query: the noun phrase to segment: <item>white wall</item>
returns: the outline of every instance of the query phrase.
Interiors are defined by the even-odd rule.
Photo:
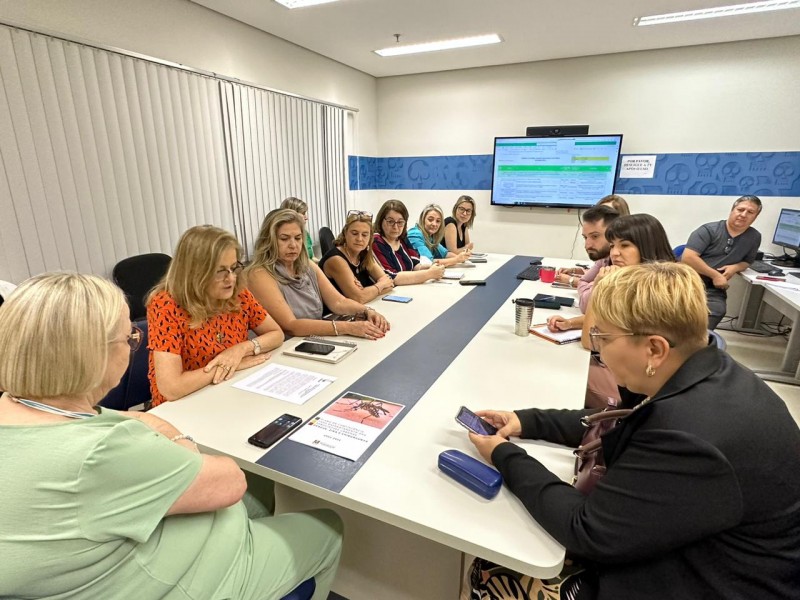
[[[589,123],[593,133],[624,133],[623,153],[800,151],[800,111],[796,110],[800,91],[800,37],[786,38],[591,57],[378,79],[378,126],[379,156],[412,156],[470,154],[491,154],[494,136],[524,135],[525,126]],[[561,209],[503,209],[489,206],[490,193],[465,191],[477,198],[479,214],[473,236],[479,250],[584,257],[580,235],[574,248],[578,213]],[[651,213],[662,221],[674,246],[682,243],[699,223],[725,218],[734,198],[699,196],[627,196],[633,211]],[[394,197],[404,201],[415,218],[424,204],[437,201],[448,211],[461,191],[383,191],[372,194],[369,208],[376,209],[383,200]],[[766,240],[761,248],[772,249],[769,243],[780,206],[800,207],[800,198],[763,198],[766,207],[756,224]]]

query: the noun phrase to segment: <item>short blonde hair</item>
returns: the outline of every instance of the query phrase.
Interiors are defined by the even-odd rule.
[[[36,276],[22,283],[0,309],[0,388],[15,396],[31,399],[45,399],[60,396],[75,396],[87,394],[100,387],[104,378],[108,359],[108,343],[112,340],[127,304],[123,292],[111,282],[98,276],[73,273],[49,273]]]
[[[241,248],[236,238],[229,232],[211,225],[194,226],[183,233],[177,245],[173,259],[165,276],[153,289],[148,296],[146,304],[150,303],[156,294],[165,291],[183,308],[190,314],[190,328],[197,328],[214,315],[229,312],[236,312],[241,309],[238,296],[244,286],[242,276],[237,276],[233,294],[228,300],[214,300],[208,296],[208,288],[214,277],[223,253],[232,248],[236,251],[237,261],[241,259]]]
[[[681,263],[654,262],[623,268],[597,282],[592,290],[591,307],[597,319],[629,332],[661,335],[667,339],[677,348],[683,348],[693,351],[707,344],[708,334],[707,330],[708,314],[704,285],[696,271]]]
[[[279,261],[278,240],[278,230],[284,225],[293,223],[299,226],[305,240],[305,223],[303,217],[293,209],[279,209],[270,212],[265,218],[260,229],[255,246],[253,260],[246,270],[247,279],[251,271],[258,268],[263,268],[277,281],[285,286],[290,282],[276,271],[276,266]],[[302,251],[295,260],[294,265],[295,275],[305,274],[311,266],[307,251]]]
[[[436,204],[429,204],[423,208],[417,223],[422,233],[423,240],[428,248],[433,252],[435,248],[441,244],[444,237],[444,214],[442,208]],[[424,225],[424,221],[428,214],[434,211],[440,215],[441,221],[439,229],[436,234],[434,234],[432,238],[429,238]]]
[[[474,220],[476,216],[476,207],[474,199],[468,195],[463,195],[458,198],[456,202],[453,206],[452,213],[452,217],[457,220],[457,210],[460,205],[464,203],[468,203],[472,206],[472,211],[471,216],[469,220],[466,224],[468,228],[472,228],[474,224]]]

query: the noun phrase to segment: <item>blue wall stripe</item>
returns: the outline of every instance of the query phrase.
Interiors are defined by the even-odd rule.
[[[476,287],[450,308],[350,386],[346,390],[401,404],[406,407],[387,427],[385,431],[358,461],[351,461],[287,439],[279,444],[257,461],[261,465],[336,492],[340,492],[398,423],[406,415],[520,284],[514,276],[528,265],[532,257],[516,256],[488,277],[486,286]]]
[[[767,153],[740,153],[658,154],[654,176],[650,179],[618,179],[616,185],[617,193],[653,195],[687,195],[732,196],[751,194],[762,196],[800,197],[800,152],[771,152]],[[349,184],[351,190],[490,190],[492,177],[492,155],[465,155],[459,156],[397,157],[380,158],[349,156]]]

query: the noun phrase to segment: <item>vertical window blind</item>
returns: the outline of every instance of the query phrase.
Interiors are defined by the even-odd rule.
[[[196,224],[210,223],[235,232],[246,249],[251,249],[263,216],[289,194],[308,201],[312,222],[326,224],[343,219],[345,200],[344,124],[348,110],[216,78],[151,61],[6,26],[0,26],[0,279],[18,282],[36,273],[53,270],[72,270],[108,275],[117,261],[142,252],[172,252],[183,230]]]

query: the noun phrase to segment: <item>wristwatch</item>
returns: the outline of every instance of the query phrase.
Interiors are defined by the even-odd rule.
[[[255,356],[259,355],[262,351],[262,349],[259,341],[255,338],[254,338],[250,340],[252,342],[254,350],[254,354]]]

